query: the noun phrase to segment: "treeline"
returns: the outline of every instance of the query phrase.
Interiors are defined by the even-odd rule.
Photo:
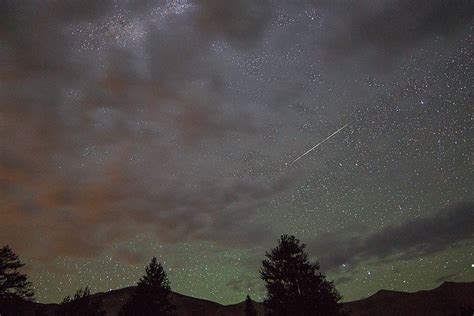
[[[299,240],[293,236],[282,235],[277,246],[266,253],[260,271],[260,277],[265,283],[267,293],[264,303],[266,315],[285,316],[304,316],[308,315],[317,316],[321,315],[334,316],[346,314],[341,309],[341,296],[335,288],[333,282],[328,281],[320,271],[320,265],[316,262],[311,262],[305,250],[305,244],[301,244]],[[119,311],[119,316],[173,315],[177,309],[170,300],[171,286],[163,266],[153,257],[145,270],[145,274],[139,279],[136,289]],[[8,245],[0,249],[0,316],[19,315],[19,311],[25,301],[34,301],[34,291],[32,285],[27,276],[19,271],[24,265]],[[89,287],[85,287],[77,291],[74,295],[65,297],[53,313],[54,315],[79,316],[100,316],[105,315],[100,299],[91,295]],[[245,302],[244,313],[248,316],[258,315],[252,299],[248,295]],[[33,315],[52,315],[50,311],[38,307]]]

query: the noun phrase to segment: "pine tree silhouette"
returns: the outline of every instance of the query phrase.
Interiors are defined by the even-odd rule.
[[[305,244],[300,244],[300,241],[293,236],[282,235],[277,246],[266,253],[266,259],[262,261],[262,267],[260,275],[266,285],[267,293],[267,297],[264,303],[267,312],[273,315],[283,316],[292,315],[292,316],[309,315],[315,316],[322,315],[328,316],[333,315],[340,315],[340,306],[339,302],[341,297],[335,288],[332,282],[327,281],[324,275],[319,272],[319,264],[310,262],[305,251]]]
[[[25,301],[33,301],[34,292],[31,284],[28,280],[27,275],[19,272],[19,269],[25,265],[19,259],[19,258],[12,250],[9,246],[6,246],[0,249],[0,315],[5,316],[16,315],[14,316],[24,315],[20,307],[24,305]]]
[[[170,283],[164,270],[161,264],[157,262],[156,257],[153,257],[150,263],[146,268],[146,273],[138,282],[136,290],[132,295],[127,303],[123,307],[119,315],[124,316],[129,316],[134,315],[138,316],[165,315],[172,315],[174,307],[169,300],[169,296],[171,292]]]
[[[247,295],[245,302],[245,316],[256,316],[257,314],[256,310],[251,299],[249,295]]]
[[[18,256],[17,256],[8,245],[0,249],[0,299],[8,299],[19,298],[30,301],[33,300],[34,293],[31,282],[29,282],[26,274],[23,274],[17,271],[25,265],[20,261]]]
[[[29,301],[33,300],[34,292],[31,284],[28,280],[28,276],[19,272],[18,269],[22,268],[25,265],[12,250],[9,246],[6,246],[0,249],[0,299],[19,298]]]

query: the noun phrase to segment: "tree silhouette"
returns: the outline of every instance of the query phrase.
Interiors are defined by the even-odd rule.
[[[125,316],[134,315],[140,316],[157,315],[171,315],[175,307],[169,302],[169,296],[171,292],[170,283],[164,270],[161,264],[157,262],[156,257],[153,257],[150,263],[146,268],[146,273],[139,281],[136,289],[128,301],[121,310],[119,315]]]
[[[19,258],[12,250],[9,246],[0,247],[0,315],[10,316],[11,315],[19,316],[24,314],[22,310],[25,305],[25,301],[33,301],[34,292],[31,284],[28,280],[27,275],[19,272],[19,269],[25,265],[19,259]]]
[[[77,290],[73,297],[67,296],[64,298],[56,312],[57,315],[74,316],[101,316],[105,315],[105,311],[101,310],[101,304],[100,300],[96,299],[92,299],[91,296],[89,287],[85,287]]]
[[[14,299],[19,298],[30,301],[33,301],[34,292],[31,284],[28,280],[28,276],[17,271],[25,265],[20,261],[18,256],[17,256],[8,245],[0,249],[0,299]]]
[[[286,316],[287,315],[340,315],[340,306],[339,302],[341,297],[335,288],[332,282],[327,281],[324,275],[319,272],[319,264],[310,262],[305,251],[305,244],[300,244],[300,241],[293,236],[282,235],[277,246],[266,253],[266,259],[262,261],[262,267],[260,275],[266,285],[267,293],[267,297],[264,302],[265,308],[270,315]]]
[[[247,295],[245,302],[245,315],[248,316],[256,316],[257,314],[255,307],[253,306],[253,302],[251,299],[249,295]]]

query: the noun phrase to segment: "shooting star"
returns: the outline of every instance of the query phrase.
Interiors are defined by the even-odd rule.
[[[292,165],[305,156],[314,150],[328,140],[341,131],[348,126],[348,123],[330,135],[325,139],[308,150],[300,156],[290,163],[285,163],[285,165]]]

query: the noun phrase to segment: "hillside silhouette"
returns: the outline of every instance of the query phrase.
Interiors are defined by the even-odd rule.
[[[458,316],[471,315],[474,308],[474,282],[446,282],[433,290],[424,290],[412,293],[386,290],[381,290],[367,298],[350,302],[342,303],[344,310],[349,311],[351,316],[376,316],[380,315],[389,316],[401,315],[412,316],[419,315]],[[206,315],[213,316],[238,316],[245,315],[245,300],[238,304],[224,305],[211,301],[183,295],[172,291],[169,298],[176,307],[176,316],[183,316]],[[137,287],[134,286],[91,295],[91,300],[100,300],[102,308],[106,311],[107,316],[117,315],[122,306],[134,292]],[[54,315],[55,311],[59,308],[59,304],[45,304],[23,301],[19,306],[18,315],[34,316],[37,311],[42,310],[43,315]],[[261,302],[253,302],[258,316],[264,315],[264,308]]]

